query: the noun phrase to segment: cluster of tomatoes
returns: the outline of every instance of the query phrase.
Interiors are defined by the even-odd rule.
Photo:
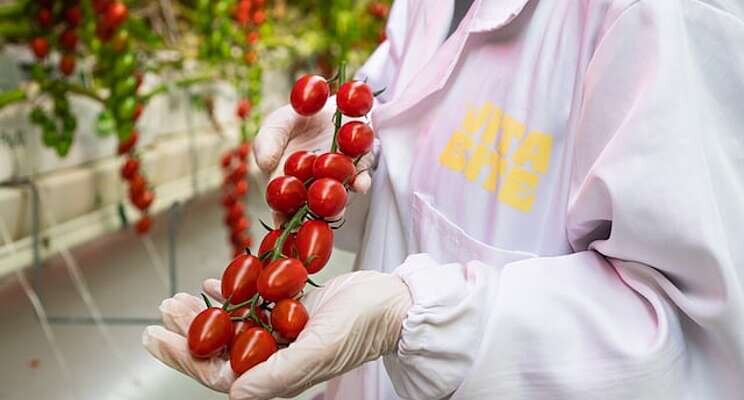
[[[46,58],[50,50],[49,38],[56,36],[58,44],[62,54],[59,61],[58,68],[61,73],[68,76],[74,72],[76,61],[75,53],[78,42],[78,35],[77,30],[82,20],[82,12],[78,3],[73,1],[64,2],[49,0],[45,0],[37,2],[32,2],[32,7],[35,6],[35,24],[39,34],[31,40],[30,47],[39,61]]]
[[[390,7],[389,5],[378,1],[369,3],[367,10],[370,15],[375,18],[382,21],[386,20],[388,16]],[[383,25],[378,32],[378,41],[381,43],[386,40],[386,35],[385,30]]]
[[[249,188],[247,179],[248,167],[247,159],[251,146],[247,143],[242,143],[234,149],[228,150],[222,155],[221,163],[224,173],[222,204],[225,210],[225,224],[230,230],[229,238],[234,251],[234,256],[238,256],[244,249],[251,246],[252,240],[247,231],[250,227],[250,220],[245,216],[244,200]]]
[[[366,115],[372,107],[374,94],[364,82],[350,81],[341,85],[337,93],[336,129],[330,152],[318,155],[304,151],[296,152],[289,157],[284,167],[285,175],[273,179],[267,187],[266,200],[270,207],[283,215],[286,221],[276,229],[269,228],[259,247],[258,254],[254,256],[248,250],[231,261],[222,275],[221,295],[227,300],[222,307],[212,307],[208,299],[204,297],[208,307],[194,318],[189,328],[187,340],[191,354],[199,359],[222,355],[227,349],[232,370],[239,375],[271,356],[278,348],[280,343],[289,343],[298,337],[309,318],[307,311],[298,299],[307,283],[313,284],[308,277],[322,269],[329,260],[333,245],[333,223],[341,221],[336,218],[346,205],[348,186],[356,174],[355,161],[371,150],[374,137],[372,129],[361,121],[352,121],[340,126],[341,116],[360,117]],[[291,103],[296,112],[305,117],[321,111],[328,99],[330,92],[328,81],[321,77],[308,75],[299,79],[292,90]]]
[[[125,156],[120,172],[128,187],[129,198],[132,204],[141,212],[141,216],[134,226],[137,233],[143,235],[149,232],[153,223],[148,211],[155,198],[154,191],[149,187],[148,182],[141,170],[141,162],[134,153],[134,148],[137,142],[139,134],[134,130],[127,140],[120,142],[118,149],[118,154]]]
[[[233,16],[238,25],[242,27],[245,34],[245,49],[243,55],[244,61],[249,65],[254,64],[257,60],[257,53],[255,48],[259,39],[259,33],[258,28],[265,22],[267,17],[265,9],[265,0],[239,0],[235,6],[233,12]]]
[[[33,29],[34,35],[29,44],[38,62],[32,71],[33,78],[41,84],[43,90],[52,96],[54,106],[53,113],[47,113],[40,107],[35,107],[30,116],[31,121],[42,129],[42,138],[45,145],[54,148],[60,156],[66,155],[72,144],[75,130],[77,125],[66,95],[66,87],[59,81],[48,79],[48,72],[43,66],[52,48],[51,43],[56,43],[61,54],[57,68],[63,77],[68,77],[74,72],[76,63],[75,53],[79,40],[77,32],[82,20],[82,12],[78,3],[73,1],[64,2],[60,1],[46,0],[28,3],[28,13],[33,16]]]

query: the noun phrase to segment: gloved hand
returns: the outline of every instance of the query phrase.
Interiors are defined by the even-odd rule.
[[[263,363],[259,364],[236,379],[227,361],[222,359],[196,360],[189,355],[186,340],[183,336],[191,320],[203,307],[195,297],[181,294],[164,301],[161,307],[164,323],[168,329],[160,327],[147,327],[143,336],[143,344],[153,355],[168,365],[189,375],[215,390],[230,391],[230,400],[256,400],[295,396],[314,385],[350,370],[366,362],[395,351],[401,331],[401,325],[412,302],[407,286],[397,276],[370,271],[361,271],[339,276],[326,283],[322,288],[313,290],[301,299],[310,316],[308,323],[295,342],[280,350]],[[219,281],[209,280],[204,285],[205,291],[213,296],[219,293]]]
[[[333,123],[333,117],[336,107],[335,95],[328,99],[324,108],[317,114],[307,117],[301,116],[295,112],[289,104],[279,108],[266,117],[253,143],[254,152],[257,164],[266,173],[271,174],[271,178],[283,174],[283,165],[287,158],[296,151],[301,150],[327,152],[330,148],[334,128]],[[374,159],[373,153],[369,153],[362,158],[357,165],[357,171],[364,171],[356,177],[351,188],[354,192],[366,193],[371,185],[371,176],[366,170],[372,166]],[[344,117],[343,122],[350,120]]]

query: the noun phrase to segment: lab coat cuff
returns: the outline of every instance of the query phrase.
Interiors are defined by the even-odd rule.
[[[458,388],[474,360],[481,334],[478,307],[472,285],[478,285],[479,278],[468,272],[469,267],[459,264],[439,264],[427,254],[409,256],[406,261],[393,272],[409,287],[413,303],[402,325],[401,335],[396,352],[385,357],[384,362],[397,393],[402,399],[445,398]]]

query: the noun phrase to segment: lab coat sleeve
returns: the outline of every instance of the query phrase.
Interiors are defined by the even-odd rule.
[[[567,215],[568,235],[576,253],[557,257],[537,257],[503,265],[486,265],[476,260],[465,264],[439,265],[426,254],[412,256],[396,271],[410,287],[414,303],[404,323],[397,353],[384,358],[396,390],[403,399],[440,398],[475,399],[581,399],[586,398],[623,399],[704,398],[683,391],[689,381],[710,373],[709,391],[719,390],[717,398],[739,398],[731,388],[743,389],[740,382],[744,349],[742,308],[744,244],[744,115],[740,108],[744,101],[744,24],[733,15],[700,2],[640,1],[619,13],[617,19],[608,24],[588,67],[578,103],[578,115],[572,130],[573,152],[572,185]]]

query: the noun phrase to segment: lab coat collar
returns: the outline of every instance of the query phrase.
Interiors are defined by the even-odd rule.
[[[442,89],[447,82],[462,52],[468,37],[472,33],[498,29],[508,24],[518,16],[530,0],[475,0],[473,7],[465,16],[461,25],[441,47],[437,58],[431,62],[420,72],[415,81],[406,88],[406,94],[402,99],[382,105],[372,115],[373,124],[378,127],[382,127],[386,122],[408,110],[426,98]],[[442,17],[439,13],[435,12],[429,15]]]
[[[479,7],[473,21],[470,26],[469,32],[480,32],[498,29],[506,25],[516,18],[524,9],[526,5],[530,0],[481,0],[480,4],[476,5]]]

